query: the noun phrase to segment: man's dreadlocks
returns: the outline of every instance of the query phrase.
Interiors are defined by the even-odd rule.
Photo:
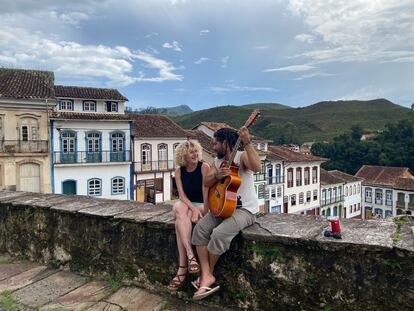
[[[214,137],[217,138],[215,139],[221,143],[225,142],[226,140],[232,152],[233,148],[234,147],[239,136],[236,130],[229,128],[221,128],[214,133]]]

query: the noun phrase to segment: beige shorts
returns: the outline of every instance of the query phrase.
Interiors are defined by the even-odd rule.
[[[208,251],[215,255],[221,255],[229,249],[232,239],[243,229],[254,224],[256,219],[255,215],[245,209],[241,208],[235,211],[231,217],[225,219],[213,216],[209,211],[197,224],[194,229],[192,237],[192,244],[198,246],[207,245]]]

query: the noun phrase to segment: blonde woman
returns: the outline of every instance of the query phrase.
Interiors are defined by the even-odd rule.
[[[168,287],[171,290],[178,290],[183,284],[188,273],[198,273],[200,269],[199,265],[194,255],[191,242],[192,228],[192,224],[198,222],[207,212],[207,201],[208,189],[203,184],[203,178],[209,170],[209,166],[206,162],[201,162],[202,153],[202,149],[199,143],[193,140],[189,140],[179,145],[176,150],[175,159],[175,163],[178,167],[175,171],[175,179],[179,195],[180,201],[175,204],[173,208],[176,220],[175,223],[177,244],[179,255],[179,268],[175,276],[171,281]]]

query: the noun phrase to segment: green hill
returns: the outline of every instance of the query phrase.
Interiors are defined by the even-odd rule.
[[[293,137],[297,142],[330,140],[339,134],[349,131],[352,126],[358,124],[367,132],[382,130],[386,123],[398,121],[407,118],[409,109],[395,104],[385,99],[377,99],[369,101],[331,101],[321,102],[302,108],[293,108],[279,104],[253,104],[241,106],[229,106],[217,107],[194,112],[183,116],[175,117],[174,120],[184,128],[191,128],[202,121],[225,122],[234,127],[238,128],[243,124],[253,109],[260,109],[261,115],[252,128],[252,132],[256,135],[276,141],[280,139],[281,135],[292,135],[288,140]]]

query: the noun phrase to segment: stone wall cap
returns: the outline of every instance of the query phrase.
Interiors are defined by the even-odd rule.
[[[166,213],[172,210],[171,209],[171,208],[164,206],[159,206],[151,204],[142,204],[142,206],[140,206],[134,209],[118,215],[115,215],[114,218],[117,219],[130,221],[138,223],[143,223],[155,217]]]

